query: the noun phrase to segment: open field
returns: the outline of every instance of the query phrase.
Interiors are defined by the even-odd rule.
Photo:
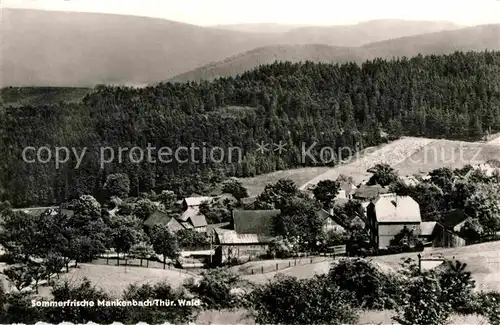
[[[312,179],[301,186],[302,190],[306,188],[310,185],[317,184],[320,180],[330,179],[334,180],[341,174],[352,177],[357,184],[370,177],[371,174],[366,170],[380,163],[386,163],[392,166],[396,165],[404,161],[409,157],[420,151],[421,149],[435,141],[434,139],[405,137],[380,147],[367,148],[365,152],[356,157],[352,160],[342,165],[332,168],[326,172]]]
[[[72,268],[69,273],[65,273],[61,274],[61,279],[77,283],[85,278],[89,280],[98,287],[103,288],[106,292],[118,298],[130,284],[144,284],[148,283],[153,284],[165,281],[173,287],[181,286],[185,280],[194,276],[175,270],[166,270],[150,268],[114,266],[87,264],[81,264],[76,268]],[[40,295],[45,296],[50,296],[50,287],[40,287]]]
[[[500,291],[500,241],[486,243],[456,248],[426,250],[424,255],[441,255],[448,259],[457,259],[468,264],[467,268],[471,273],[476,282],[476,289],[487,291],[493,290]],[[323,258],[314,263],[309,263],[290,267],[273,272],[269,272],[262,274],[244,275],[243,278],[255,283],[264,283],[272,278],[278,273],[303,279],[312,277],[316,274],[326,274],[334,261],[332,258]],[[390,272],[399,269],[402,258],[410,257],[417,261],[417,252],[373,257],[368,258],[376,263],[381,270],[385,272]],[[261,267],[255,262],[251,267]]]
[[[480,164],[492,159],[500,159],[500,136],[491,136],[489,142],[468,142],[438,139],[407,137],[402,138],[381,146],[367,148],[352,159],[338,166],[332,168],[324,167],[318,167],[302,168],[275,172],[250,178],[241,178],[242,183],[248,189],[250,196],[258,195],[267,184],[273,183],[283,178],[291,179],[302,189],[326,179],[335,179],[341,174],[352,177],[357,184],[367,179],[372,175],[366,171],[378,163],[387,163],[396,169],[401,176],[411,175],[419,173],[426,173],[434,169],[442,167],[460,168],[468,164]]]
[[[316,274],[323,274],[327,273],[331,266],[333,259],[331,258],[315,263],[311,263],[299,265],[288,268],[283,269],[275,272],[270,272],[261,274],[247,275],[243,276],[244,279],[249,281],[255,283],[261,284],[273,279],[275,275],[280,274],[296,277],[300,279],[305,279],[313,277]]]
[[[496,291],[500,291],[500,241],[479,244],[456,248],[442,249],[434,249],[428,252],[434,255],[439,254],[448,259],[456,259],[467,264],[467,269],[471,272],[473,277],[476,282],[476,290],[481,291],[481,290],[488,291],[492,290]],[[396,269],[400,267],[401,258],[410,257],[417,260],[417,253],[400,254],[374,257],[373,260],[390,267]],[[427,250],[425,254],[427,255]]]
[[[276,269],[276,266],[278,266],[278,270],[282,270],[299,265],[314,264],[327,261],[331,261],[331,258],[325,257],[315,256],[317,257],[302,257],[287,259],[277,259],[269,260],[253,261],[240,265],[231,267],[230,270],[238,274],[243,275],[251,275],[252,271],[256,274],[264,272],[265,273],[275,273]]]
[[[324,179],[335,179],[341,174],[353,177],[356,182],[360,182],[371,176],[366,170],[376,164],[381,163],[388,163],[392,165],[399,163],[412,155],[423,147],[434,141],[434,139],[408,137],[397,140],[390,143],[364,149],[353,158],[343,164],[333,168],[327,167],[314,167],[300,168],[270,173],[248,178],[241,178],[242,183],[248,190],[250,196],[259,195],[267,184],[274,183],[283,178],[289,179],[295,182],[302,190],[311,184],[315,184]]]
[[[496,133],[498,134],[493,134],[490,136],[489,137],[487,142],[485,143],[492,145],[500,145],[500,133]]]
[[[328,167],[310,167],[306,168],[302,168],[279,171],[271,173],[260,175],[255,177],[247,178],[241,178],[242,183],[247,189],[250,196],[255,196],[261,193],[267,184],[274,183],[283,178],[289,179],[295,182],[299,186],[300,186],[308,181],[313,178],[324,173],[330,169],[332,169]]]
[[[400,163],[392,165],[401,175],[407,175],[422,172],[426,173],[434,169],[442,167],[460,168],[468,164],[478,164],[483,163],[491,159],[500,159],[500,147],[491,144],[468,142],[445,140],[436,140],[426,146],[420,150],[416,152],[410,157]]]

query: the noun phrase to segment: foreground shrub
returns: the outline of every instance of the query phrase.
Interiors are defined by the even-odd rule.
[[[472,312],[482,315],[488,319],[490,325],[500,325],[500,292],[490,292],[486,293],[484,292],[479,293],[474,300]]]
[[[241,281],[239,276],[223,269],[219,268],[217,269],[212,269],[202,273],[202,279],[197,283],[189,281],[184,285],[189,291],[202,301],[203,307],[206,309],[214,309],[218,310],[236,308],[240,306],[241,302],[237,295],[232,294]]]
[[[270,282],[256,289],[253,293],[254,308],[256,311],[256,322],[262,324],[356,324],[358,317],[356,310],[351,307],[352,300],[349,293],[342,290],[337,286],[331,283],[327,277],[323,276],[305,280],[298,280],[293,277],[277,276]]]
[[[31,297],[29,293],[21,292],[10,292],[12,293],[2,294],[2,301],[0,313],[0,324],[6,324],[23,323],[34,324],[39,321],[44,319],[44,311],[43,309],[31,306]]]
[[[468,307],[474,299],[474,294],[475,282],[472,278],[470,272],[466,271],[467,264],[459,261],[445,261],[444,266],[443,264],[444,271],[439,274],[440,286],[443,292],[443,300],[449,303],[453,311],[461,313],[465,313],[469,307]]]
[[[393,309],[401,299],[403,293],[397,277],[391,278],[379,270],[367,260],[359,258],[355,259],[345,259],[332,266],[328,274],[329,281],[338,286],[341,290],[350,292],[354,296],[356,305],[358,307],[370,309]]]
[[[401,306],[398,307],[398,315],[393,318],[402,325],[443,325],[449,317],[452,309],[450,304],[443,300],[444,293],[441,288],[438,275],[432,273],[427,273],[410,280],[408,286],[405,298]]]
[[[135,307],[128,307],[123,309],[119,319],[115,319],[115,321],[120,320],[127,323],[132,323],[145,322],[149,324],[159,324],[167,321],[177,324],[189,321],[193,321],[200,307],[198,306],[181,306],[179,301],[190,301],[182,289],[174,289],[167,283],[159,283],[155,285],[145,284],[140,286],[136,285],[130,285],[125,292],[123,298],[125,300],[147,301],[150,300],[173,301],[179,304],[175,306],[159,306],[143,307],[139,306]]]

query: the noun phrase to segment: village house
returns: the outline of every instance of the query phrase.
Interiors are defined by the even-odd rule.
[[[206,217],[200,211],[199,207],[195,206],[191,206],[186,209],[181,215],[178,220],[182,226],[186,229],[191,229],[198,232],[207,232],[207,224]]]
[[[356,225],[360,226],[364,228],[365,224],[364,216],[358,215],[349,217],[344,215],[342,216],[338,215],[335,211],[336,209],[341,207],[348,203],[351,199],[343,198],[338,198],[334,200],[333,205],[329,210],[324,209],[318,210],[317,214],[324,223],[323,230],[327,232],[328,231],[333,231],[344,232],[349,229]]]
[[[153,227],[155,225],[160,224],[167,225],[168,229],[173,232],[175,232],[184,229],[180,222],[176,220],[173,216],[169,215],[167,212],[156,209],[144,223],[145,225],[149,227]]]
[[[408,175],[400,178],[404,185],[405,184],[407,186],[415,186],[419,184],[420,182],[416,177],[412,175]]]
[[[381,185],[375,184],[377,185],[362,185],[358,188],[356,190],[354,194],[353,193],[353,198],[359,200],[363,202],[369,202],[370,200],[374,200],[383,194],[387,194],[388,193],[388,189],[381,186]]]
[[[405,229],[415,233],[420,233],[421,219],[420,208],[417,202],[412,198],[408,196],[400,196],[391,193],[380,195],[367,206],[367,221],[370,232],[371,242],[376,249],[383,249],[391,246],[393,239]]]
[[[279,214],[281,210],[234,210],[232,216],[231,229],[214,228],[214,239],[215,251],[214,262],[220,264],[234,259],[247,261],[267,253],[269,243],[273,237],[273,218]]]
[[[206,196],[192,196],[185,198],[182,202],[183,210],[187,210],[189,208],[193,208],[198,207],[205,201],[210,203],[215,199],[214,197]]]
[[[341,181],[340,184],[340,191],[343,192],[343,196],[348,199],[353,199],[354,197],[354,195],[357,189],[357,186],[351,181]]]
[[[324,222],[323,231],[328,232],[332,231],[339,232],[345,232],[347,227],[331,210],[330,212],[324,209],[322,209],[317,212],[318,217]]]

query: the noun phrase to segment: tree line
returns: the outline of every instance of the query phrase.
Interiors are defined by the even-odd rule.
[[[130,176],[131,188],[134,193],[170,189],[178,193],[209,193],[216,183],[228,176],[250,176],[290,168],[318,164],[308,159],[301,160],[302,144],[318,144],[310,153],[318,157],[320,148],[328,145],[335,152],[327,162],[320,164],[333,165],[341,158],[336,149],[349,147],[353,151],[385,141],[381,129],[393,137],[406,135],[468,140],[480,139],[486,132],[500,131],[500,95],[499,91],[500,52],[465,53],[457,52],[449,55],[435,55],[389,60],[376,59],[359,65],[354,63],[338,64],[278,62],[260,67],[236,77],[222,78],[211,82],[165,83],[140,89],[121,87],[98,86],[80,101],[11,107],[4,104],[0,110],[0,136],[2,140],[2,153],[0,193],[16,207],[49,204],[89,194],[97,198],[108,174],[122,172]],[[173,161],[167,164],[146,162],[114,161],[100,168],[99,147],[141,147],[188,147],[192,144],[226,148],[238,146],[244,154],[242,161],[193,163],[185,152],[181,160],[188,159],[187,163]],[[47,145],[80,149],[87,146],[88,152],[77,170],[75,156],[57,170],[53,164],[27,163],[22,162],[22,150],[27,146],[39,147]],[[287,151],[279,155],[272,151],[261,154],[255,151],[257,143],[280,143],[286,144]],[[203,159],[203,153],[195,152],[195,160]]]

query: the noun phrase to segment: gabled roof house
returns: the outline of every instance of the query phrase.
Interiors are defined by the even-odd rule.
[[[176,220],[173,216],[169,215],[166,211],[157,210],[143,223],[147,226],[152,227],[157,224],[163,224],[167,225],[169,229],[173,232],[175,232],[184,229],[180,222]]]
[[[421,221],[421,217],[419,204],[415,200],[409,196],[398,196],[392,193],[387,194],[383,194],[368,204],[367,209],[367,221],[373,246],[378,249],[386,248],[391,246],[391,242],[395,236],[401,233],[405,228],[418,234],[420,233]]]
[[[188,207],[181,215],[179,218],[179,222],[187,229],[192,229],[199,232],[205,232],[207,229],[207,223],[205,215],[200,212],[199,207]]]

